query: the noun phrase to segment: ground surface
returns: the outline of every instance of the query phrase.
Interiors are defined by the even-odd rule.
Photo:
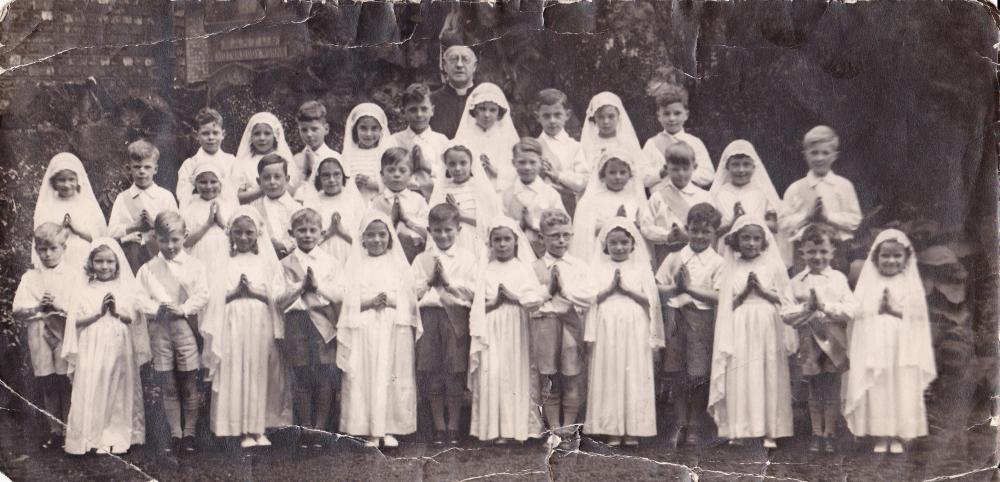
[[[769,456],[759,449],[718,447],[709,449],[668,451],[659,440],[648,440],[640,449],[613,449],[585,438],[579,452],[556,451],[549,457],[544,447],[537,443],[511,447],[483,446],[469,441],[463,448],[447,450],[420,443],[407,443],[392,453],[360,448],[353,442],[343,438],[330,449],[300,451],[281,444],[291,435],[290,430],[272,437],[278,447],[267,450],[242,451],[232,446],[222,446],[180,458],[180,468],[170,468],[158,463],[152,451],[137,447],[120,460],[106,455],[75,456],[39,450],[43,432],[36,420],[8,412],[0,414],[0,470],[14,480],[224,480],[484,480],[711,480],[997,480],[995,451],[997,432],[984,426],[973,428],[960,440],[945,444],[931,438],[917,442],[906,456],[873,456],[862,442],[845,440],[838,455],[817,455],[806,452],[801,439],[786,439]]]

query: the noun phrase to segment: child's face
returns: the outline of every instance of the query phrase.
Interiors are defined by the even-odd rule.
[[[373,148],[377,146],[380,140],[382,131],[382,127],[375,118],[369,116],[365,116],[360,118],[355,125],[355,129],[358,139],[358,145],[362,148]]]
[[[829,239],[824,237],[820,243],[813,240],[803,242],[800,248],[803,258],[812,273],[818,274],[824,270],[829,266],[834,254],[834,249]]]
[[[253,151],[258,154],[266,154],[272,152],[276,147],[276,140],[272,128],[267,124],[262,123],[254,126],[252,130],[251,141]]]
[[[60,262],[65,249],[64,245],[56,242],[46,241],[37,241],[35,244],[35,250],[44,267],[49,268],[55,268]]]
[[[691,179],[693,172],[693,166],[690,164],[685,165],[674,163],[666,163],[666,167],[668,176],[674,186],[680,189],[682,189],[688,185]]]
[[[564,128],[570,112],[561,103],[557,103],[552,105],[540,105],[535,113],[537,121],[541,124],[545,133],[551,136],[559,134]]]
[[[715,240],[715,229],[707,223],[703,222],[696,222],[694,223],[688,223],[686,227],[690,247],[694,252],[699,253],[710,247]]]
[[[749,225],[744,227],[736,234],[740,253],[742,258],[747,260],[757,258],[763,250],[764,243],[766,238],[762,227],[755,225]]]
[[[675,134],[681,131],[689,115],[688,109],[681,102],[676,102],[657,109],[657,118],[660,124],[665,131],[670,134]]]
[[[907,260],[907,255],[905,247],[900,243],[893,241],[885,241],[880,246],[878,250],[877,261],[877,267],[880,274],[887,277],[898,275],[904,270]]]
[[[594,115],[594,121],[598,129],[598,133],[600,137],[608,138],[616,136],[620,114],[616,106],[605,105],[599,108]]]
[[[71,198],[79,192],[80,187],[79,187],[77,174],[73,171],[69,170],[63,170],[56,173],[51,179],[51,183],[53,188],[57,193],[60,198],[66,199]]]
[[[219,150],[222,141],[225,136],[225,130],[216,122],[210,122],[199,127],[197,131],[197,137],[201,148],[208,154],[214,154]]]
[[[532,152],[518,152],[517,156],[512,160],[517,173],[522,182],[526,184],[530,184],[537,178],[541,165],[541,161],[538,155]]]
[[[389,243],[391,239],[387,226],[381,221],[374,221],[367,226],[362,236],[362,241],[363,245],[367,251],[369,256],[376,257],[385,253],[388,249]]]
[[[602,176],[607,187],[611,191],[618,192],[623,190],[632,176],[631,170],[628,164],[618,159],[611,159],[605,164]]]
[[[832,165],[837,160],[838,151],[834,149],[831,143],[827,142],[823,142],[814,144],[804,150],[804,155],[808,165],[813,173],[819,176],[823,176],[830,172]]]
[[[115,279],[118,273],[118,261],[116,255],[109,249],[102,249],[93,254],[90,261],[90,267],[97,280],[102,281],[109,281]]]
[[[455,222],[445,221],[447,222],[438,222],[430,223],[428,227],[429,233],[438,248],[442,250],[447,250],[452,247],[461,227]]]
[[[573,236],[572,227],[567,224],[559,224],[555,225],[545,225],[542,230],[543,238],[546,251],[552,256],[556,258],[561,258],[567,251]]]
[[[308,218],[302,218],[299,222],[291,227],[290,232],[295,241],[297,248],[303,252],[308,253],[318,244],[322,231],[320,224]]]
[[[344,185],[344,176],[341,168],[336,163],[330,162],[326,162],[319,167],[318,176],[323,193],[328,196],[335,196],[341,193]]]
[[[425,98],[421,103],[410,103],[404,107],[404,118],[411,129],[415,132],[420,133],[427,129],[430,121],[434,114],[434,107],[431,103],[429,98]]]
[[[166,233],[165,235],[158,233],[156,235],[158,246],[165,259],[171,260],[179,254],[183,248],[183,243],[185,239],[185,232],[177,230],[172,232]]]
[[[258,178],[258,182],[264,192],[268,197],[273,199],[278,198],[285,194],[289,177],[286,173],[282,164],[272,164],[265,167],[260,173]]]
[[[386,188],[393,192],[400,192],[406,189],[411,177],[411,167],[410,162],[406,160],[382,168],[381,172],[382,176],[382,181]]]
[[[516,236],[511,229],[504,227],[494,228],[490,233],[489,242],[494,259],[501,261],[507,261],[511,259],[515,256],[517,245],[517,240]]]
[[[495,124],[499,118],[500,109],[498,105],[492,102],[484,102],[476,105],[474,108],[476,123],[481,129],[486,130],[490,129]]]
[[[617,229],[610,232],[607,237],[605,243],[605,248],[612,260],[617,262],[621,262],[627,260],[634,249],[634,242],[625,231]]]
[[[726,163],[726,168],[730,174],[732,184],[736,186],[743,186],[748,184],[752,178],[755,168],[755,164],[752,158],[742,155],[737,155],[729,158]]]
[[[457,151],[449,151],[445,158],[446,169],[453,182],[461,184],[468,180],[471,176],[471,160],[466,153]]]
[[[221,190],[221,184],[215,173],[211,172],[203,172],[196,177],[195,182],[195,186],[198,193],[202,199],[207,201],[215,199],[219,194]]]
[[[319,148],[325,142],[325,138],[329,131],[329,127],[326,121],[320,120],[304,121],[298,122],[298,130],[300,137],[305,144],[314,150]]]
[[[130,160],[129,165],[129,172],[133,182],[136,186],[142,189],[147,188],[153,184],[153,177],[157,172],[158,168],[156,162],[151,159],[144,159],[140,160]]]
[[[255,224],[249,217],[243,216],[233,221],[230,230],[230,243],[236,247],[236,251],[240,253],[246,253],[254,250],[257,244],[258,232]]]

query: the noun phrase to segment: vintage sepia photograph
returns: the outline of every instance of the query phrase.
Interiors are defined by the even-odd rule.
[[[1000,11],[988,0],[864,1],[524,0],[0,0],[0,480],[789,480],[1000,481],[1000,337],[998,333],[998,190]]]

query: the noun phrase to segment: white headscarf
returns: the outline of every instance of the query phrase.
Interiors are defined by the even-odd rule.
[[[650,324],[649,329],[650,336],[649,345],[651,349],[661,348],[665,345],[665,341],[660,300],[653,272],[650,268],[651,264],[650,256],[642,237],[634,223],[626,218],[614,217],[603,226],[593,247],[591,270],[598,276],[606,276],[606,273],[612,273],[617,268],[626,268],[630,271],[641,273],[642,281],[641,289],[647,296],[649,303],[648,316]],[[626,262],[616,264],[605,250],[608,235],[615,229],[623,229],[635,240],[634,249]],[[587,313],[586,327],[596,328],[599,309],[592,307]],[[593,340],[593,332],[589,337],[584,337]],[[633,286],[628,286],[633,290],[639,287]],[[607,287],[603,286],[598,288],[602,290]]]
[[[758,188],[764,193],[769,203],[777,209],[780,217],[782,202],[768,174],[766,167],[752,144],[746,140],[739,139],[731,142],[724,150],[720,158],[718,169],[716,170],[714,179],[709,191],[714,196],[725,184],[731,184],[731,177],[726,164],[729,158],[736,155],[744,155],[752,159],[755,169],[749,184]]]
[[[33,216],[33,231],[46,221],[62,226],[66,213],[70,214],[76,227],[87,230],[95,240],[107,234],[107,222],[98,202],[87,174],[82,163],[78,157],[70,153],[63,152],[55,155],[51,160],[43,176]],[[50,182],[56,174],[64,169],[76,173],[79,191],[71,202],[62,201]],[[70,239],[76,241],[68,241],[64,259],[77,268],[82,268],[89,253],[89,243],[79,238],[74,234],[70,234]],[[43,267],[32,245],[32,262],[35,267]]]
[[[241,179],[236,175],[242,172],[244,177],[254,182],[257,177],[257,163],[253,161],[255,154],[252,144],[252,135],[254,127],[259,124],[267,124],[272,130],[277,148],[272,152],[281,156],[288,164],[289,169],[291,169],[293,160],[292,153],[288,145],[285,131],[280,121],[275,115],[268,112],[260,112],[252,115],[246,125],[237,150],[236,158],[232,166],[231,179]],[[233,186],[238,190],[241,186]]]
[[[239,204],[236,187],[229,179],[223,168],[213,161],[209,160],[202,160],[197,163],[191,174],[190,179],[191,185],[197,189],[197,185],[196,181],[198,176],[204,173],[212,173],[216,176],[220,183],[220,192],[215,200],[219,202],[220,207],[225,205],[228,209],[222,212],[228,213]],[[182,213],[190,203],[196,199],[200,199],[200,196],[196,192],[188,197],[188,201],[185,205],[180,207]]]
[[[601,201],[599,194],[610,192],[599,174],[608,162],[614,158],[626,163],[629,167],[632,175],[622,192],[633,198],[640,210],[639,216],[643,217],[641,211],[647,207],[647,200],[644,194],[642,179],[636,159],[634,151],[623,149],[613,149],[603,153],[602,157],[591,173],[586,189],[577,206],[573,225],[574,234],[571,246],[571,253],[581,259],[589,260],[594,251],[593,247],[596,240],[595,234],[597,223],[598,206]],[[645,246],[644,238],[640,237],[635,240]]]
[[[380,169],[382,154],[388,149],[398,145],[389,131],[388,119],[383,109],[374,103],[362,103],[355,106],[349,114],[345,126],[342,157],[341,161],[349,176],[356,176],[359,172],[373,176],[373,180],[381,185],[381,180],[377,174]],[[378,122],[382,129],[378,144],[374,148],[366,149],[359,146],[354,140],[355,125],[364,117],[372,117]],[[356,164],[358,158],[366,158],[370,156],[374,156],[375,169],[371,172]]]
[[[455,141],[476,144],[468,147],[474,152],[474,164],[481,164],[479,156],[485,154],[498,173],[495,185],[497,190],[501,191],[510,186],[517,177],[512,161],[513,156],[512,147],[521,140],[513,123],[511,107],[502,89],[494,83],[479,83],[467,98],[454,139]],[[487,133],[476,124],[476,119],[471,113],[478,104],[491,102],[497,105],[506,112]],[[485,142],[471,142],[478,139]]]
[[[420,315],[418,310],[413,275],[389,215],[374,209],[367,211],[363,218],[360,229],[354,233],[355,239],[345,269],[348,276],[360,276],[364,271],[364,262],[371,257],[362,245],[363,235],[368,226],[375,222],[380,222],[385,225],[389,233],[391,245],[382,255],[391,259],[392,269],[391,276],[399,280],[399,295],[395,301],[395,324],[409,326],[415,328],[415,339],[419,338],[423,331]],[[361,306],[361,283],[345,280],[344,286],[345,290],[341,314],[337,326],[338,349],[337,356],[337,365],[347,373],[357,365],[357,352],[352,348],[359,343],[357,330],[360,326]]]
[[[476,215],[477,219],[476,232],[483,245],[487,242],[487,230],[488,224],[501,210],[501,203],[481,163],[475,158],[476,154],[474,150],[470,149],[473,156],[471,160],[471,178],[465,182],[470,183],[476,198]],[[428,203],[430,208],[446,202],[446,187],[454,184],[447,172],[435,178],[433,190]],[[463,146],[461,143],[453,142],[448,147]]]
[[[854,293],[859,302],[861,309],[856,318],[849,325],[849,343],[850,369],[845,376],[846,384],[844,392],[844,414],[849,414],[858,406],[870,387],[879,382],[881,376],[890,364],[894,366],[917,367],[920,372],[920,386],[923,390],[937,377],[928,312],[924,288],[918,271],[917,256],[909,239],[903,232],[895,229],[886,229],[877,236],[862,267]],[[903,316],[900,327],[897,353],[888,353],[884,348],[884,341],[872,336],[865,325],[880,324],[878,313],[884,291],[888,288],[896,308],[901,310]],[[880,245],[887,241],[895,241],[911,252],[902,272],[892,277],[886,277],[880,274],[873,256]],[[903,296],[906,302],[900,302]]]
[[[317,160],[308,180],[300,185],[294,197],[305,205],[313,202],[325,195],[321,191],[316,189],[315,184],[318,177],[320,167],[327,158]],[[345,200],[352,200],[357,201],[363,207],[363,198],[354,181],[349,176],[341,158],[337,158],[333,157],[341,169],[344,178],[342,190],[337,196],[345,196]]]
[[[612,92],[604,91],[594,96],[589,102],[582,128],[580,143],[583,154],[589,156],[589,152],[600,142],[599,129],[593,119],[599,109],[605,106],[611,106],[617,108],[619,115],[619,120],[615,137],[620,148],[636,152],[632,156],[640,167],[643,163],[637,162],[641,153],[641,146],[632,123],[620,98]],[[634,171],[634,176],[641,177],[640,173]],[[594,162],[588,158],[587,162]]]
[[[710,395],[709,406],[725,398],[725,375],[730,359],[734,355],[736,340],[733,339],[735,318],[734,295],[734,287],[746,285],[746,279],[735,279],[729,273],[733,265],[743,262],[739,251],[729,248],[721,251],[724,260],[715,329],[712,360]],[[768,247],[759,254],[759,261],[773,271],[779,294],[789,280],[785,266],[778,251],[774,236],[767,227],[765,220],[747,214],[738,218],[734,223],[731,232],[733,236],[746,226],[756,225],[760,227],[764,233]],[[783,344],[789,353],[794,352],[797,344],[797,335],[793,328],[783,323],[776,314],[778,342]]]
[[[141,365],[150,361],[152,357],[147,321],[142,313],[136,308],[134,290],[139,289],[133,271],[118,242],[111,238],[104,237],[95,239],[91,246],[90,252],[102,246],[109,247],[118,260],[118,278],[108,283],[108,288],[114,290],[116,310],[121,310],[133,318],[129,328],[134,350],[136,364]],[[91,298],[92,290],[82,289],[72,297],[71,307],[68,311],[60,355],[68,361],[70,374],[74,371],[79,353],[78,339],[81,329],[77,329],[78,307],[87,307],[89,311],[100,306],[103,300],[103,293],[96,299]]]

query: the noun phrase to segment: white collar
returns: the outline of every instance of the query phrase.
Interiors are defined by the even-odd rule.
[[[148,194],[146,195],[152,196],[152,190],[157,186],[154,181],[150,186],[144,189],[140,188],[135,184],[133,183],[130,187],[128,191],[129,195],[133,198],[136,198],[143,194]]]
[[[540,181],[540,176],[536,176],[534,180],[529,184],[525,184],[522,179],[518,176],[516,181],[515,186],[519,186],[521,191],[525,189],[538,193],[541,187],[540,185],[545,183],[542,181]]]
[[[685,134],[685,129],[684,131],[683,126],[679,131],[673,134],[670,133],[664,129],[660,132],[663,134],[671,138],[675,138],[684,134]]]
[[[834,171],[833,173],[832,168],[826,175],[822,176],[817,175],[811,170],[807,173],[806,178],[807,181],[811,187],[814,187],[821,183],[832,184],[832,176],[834,176]]]
[[[547,138],[559,142],[565,142],[572,139],[564,129],[560,130],[554,137],[543,131],[543,135]]]
[[[166,263],[173,263],[183,265],[190,259],[190,255],[188,255],[186,251],[181,250],[174,258],[169,260],[165,258],[161,251],[157,256],[160,258]]]

